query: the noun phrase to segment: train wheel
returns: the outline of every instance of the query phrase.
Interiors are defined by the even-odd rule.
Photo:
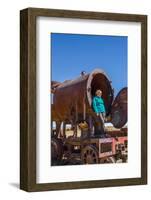
[[[100,163],[105,163],[103,164],[108,163],[116,163],[115,158],[111,156],[112,157],[101,158]]]
[[[58,165],[60,162],[62,158],[63,152],[63,145],[61,140],[57,138],[51,138],[51,165]]]
[[[83,164],[97,164],[99,162],[98,155],[98,150],[92,145],[88,145],[85,147],[84,148],[81,153],[81,159]]]

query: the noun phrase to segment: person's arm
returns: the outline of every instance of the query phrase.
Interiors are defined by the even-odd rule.
[[[92,103],[93,108],[95,113],[98,113],[98,110],[96,104],[96,100],[94,96]]]

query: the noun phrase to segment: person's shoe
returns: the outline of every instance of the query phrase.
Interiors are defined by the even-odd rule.
[[[106,134],[102,134],[101,133],[100,138],[106,138]]]
[[[112,137],[108,134],[105,134],[106,139],[107,138],[108,138]]]

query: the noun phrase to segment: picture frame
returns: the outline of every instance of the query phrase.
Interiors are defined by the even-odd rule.
[[[38,191],[59,190],[74,189],[91,188],[110,187],[119,186],[138,185],[142,185],[147,184],[147,15],[129,14],[114,13],[96,12],[85,11],[63,10],[49,9],[37,8],[28,8],[20,11],[20,189],[30,192]],[[37,183],[36,179],[37,165],[36,158],[37,160],[37,148],[36,144],[37,134],[36,136],[37,130],[36,120],[37,108],[37,98],[36,91],[38,80],[37,75],[37,71],[36,36],[37,32],[36,21],[38,17],[55,18],[67,19],[74,20],[72,19],[83,20],[95,20],[99,21],[112,22],[121,22],[119,23],[127,22],[131,24],[136,23],[140,23],[141,29],[141,76],[141,144],[141,148],[140,177],[124,178],[111,179],[95,180],[85,180],[62,182],[53,182]]]

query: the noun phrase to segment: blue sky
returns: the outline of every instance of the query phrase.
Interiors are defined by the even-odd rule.
[[[126,86],[127,86],[127,50],[128,40],[127,36],[116,36],[94,35],[70,34],[52,33],[50,37],[51,39],[51,54],[52,80],[61,81],[67,80],[75,78],[79,76],[81,71],[85,71],[89,73],[96,68],[100,68],[104,70],[112,82],[112,86],[115,91],[115,96],[119,91],[119,90]]]

